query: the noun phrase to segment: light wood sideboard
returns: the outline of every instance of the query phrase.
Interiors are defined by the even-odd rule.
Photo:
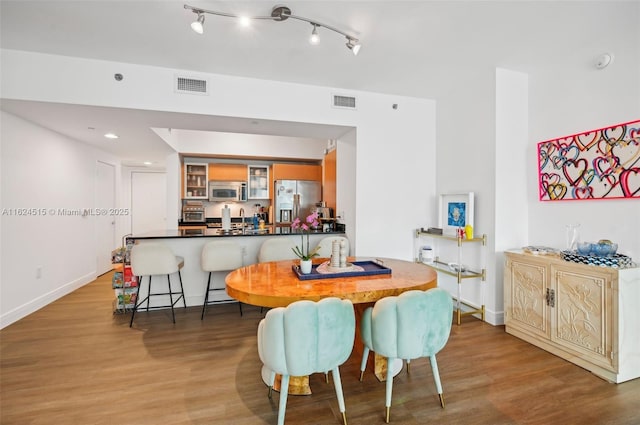
[[[579,264],[567,261],[553,255],[535,255],[519,251],[506,251],[505,256],[504,285],[504,312],[506,332],[539,347],[590,371],[596,375],[611,382],[619,383],[640,377],[640,269],[636,268],[620,269]]]

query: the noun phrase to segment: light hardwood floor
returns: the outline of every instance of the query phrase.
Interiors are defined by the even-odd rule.
[[[202,322],[199,308],[180,309],[176,315],[176,325],[172,325],[169,313],[162,311],[138,314],[132,330],[128,327],[129,315],[112,315],[110,273],[0,331],[1,387],[0,424],[5,425],[74,424],[166,425],[176,424],[276,424],[278,393],[270,401],[260,377],[260,364],[256,347],[256,328],[262,316],[258,307],[245,306],[245,315],[241,318],[236,304],[212,306]],[[410,374],[404,369],[394,381],[391,423],[398,425],[427,424],[640,424],[640,379],[617,385],[608,383],[584,370],[505,333],[503,327],[494,327],[473,318],[466,318],[461,326],[454,325],[448,345],[437,357],[446,400],[446,409],[440,408],[428,361],[424,359],[413,361]],[[368,371],[363,382],[359,382],[359,359],[353,355],[341,369],[349,425],[384,424],[384,386]],[[327,385],[322,374],[311,376],[312,396],[289,396],[286,424],[316,424],[341,425],[341,419],[332,383]]]

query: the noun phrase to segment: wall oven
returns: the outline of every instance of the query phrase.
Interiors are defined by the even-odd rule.
[[[200,223],[205,222],[205,209],[204,204],[200,201],[185,201],[183,205],[182,212],[182,221],[186,223],[192,222],[196,222]]]
[[[247,182],[237,181],[209,181],[209,193],[208,200],[212,202],[247,202]]]

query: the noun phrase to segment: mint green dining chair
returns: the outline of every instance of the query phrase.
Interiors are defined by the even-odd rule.
[[[408,291],[400,295],[381,299],[364,311],[361,323],[361,336],[364,346],[361,368],[361,380],[366,367],[368,353],[372,351],[387,358],[386,393],[385,405],[386,409],[385,421],[389,424],[393,382],[393,363],[396,359],[411,361],[409,360],[428,356],[431,365],[433,377],[440,400],[441,406],[445,407],[443,392],[436,359],[436,354],[443,349],[449,338],[452,323],[453,305],[452,298],[446,290],[439,288],[433,288],[426,291]]]
[[[284,423],[290,376],[304,376],[316,373],[332,373],[337,398],[344,425],[347,425],[346,412],[339,368],[349,357],[353,348],[355,332],[355,316],[352,301],[329,297],[316,302],[304,300],[295,302],[286,307],[272,308],[259,324],[257,337],[259,357],[269,371],[269,398],[271,396],[276,374],[282,375],[277,425],[283,425]]]

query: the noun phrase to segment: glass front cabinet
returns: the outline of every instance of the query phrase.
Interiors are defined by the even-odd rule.
[[[248,199],[269,199],[269,165],[248,165]]]
[[[208,194],[207,190],[208,184],[208,164],[186,163],[184,165],[184,197],[190,199],[208,199]]]

